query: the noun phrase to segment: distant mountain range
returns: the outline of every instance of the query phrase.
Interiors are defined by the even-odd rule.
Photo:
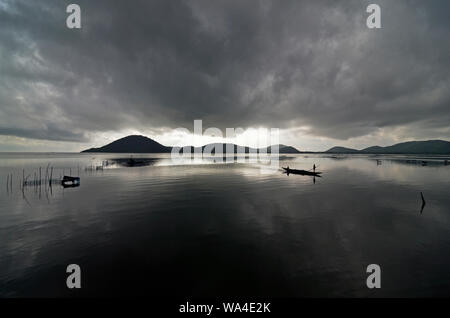
[[[450,142],[441,140],[430,140],[426,141],[413,141],[400,143],[390,146],[385,147],[375,146],[370,147],[360,150],[342,147],[334,147],[326,151],[326,153],[365,154],[450,154]]]
[[[225,153],[227,149],[233,149],[235,153],[263,152],[271,153],[274,145],[264,148],[255,148],[239,146],[234,144],[222,144],[218,143],[205,145],[201,147],[185,146],[187,147],[171,147],[165,146],[145,136],[131,135],[130,136],[124,137],[102,147],[96,148],[92,148],[82,151],[84,153],[168,153],[172,151],[172,148],[176,148],[179,151],[194,152],[195,149],[203,151],[207,147],[213,150],[212,153],[215,153],[214,149],[219,149],[218,147],[222,146],[223,153]],[[296,148],[280,144],[279,147],[279,153],[285,154],[300,153]]]
[[[271,153],[274,146],[270,146],[265,148],[255,148],[239,146],[234,144],[222,144],[218,143],[205,145],[201,147],[185,146],[187,147],[174,147],[165,146],[145,136],[131,135],[115,141],[102,147],[96,148],[90,148],[81,152],[116,153],[169,153],[175,148],[179,151],[193,152],[197,149],[202,151],[207,147],[214,150],[221,146],[224,154],[227,149],[233,149],[234,153],[243,153],[256,152]],[[374,146],[360,150],[343,147],[334,147],[324,152],[327,153],[356,154],[450,154],[450,142],[441,140],[431,140],[427,141],[417,141],[405,142],[386,147]],[[293,154],[302,152],[293,147],[279,144],[279,154]]]

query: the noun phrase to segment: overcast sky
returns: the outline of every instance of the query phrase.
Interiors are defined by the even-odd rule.
[[[335,145],[360,148],[376,144],[387,145],[406,140],[450,139],[450,1],[413,1],[352,1],[224,0],[184,1],[38,0],[0,0],[0,151],[77,151],[93,146],[98,146],[131,133],[147,135],[166,145],[185,145],[186,137],[173,131],[177,127],[193,128],[193,120],[202,118],[204,127],[228,127],[249,129],[248,134],[260,127],[280,128],[280,142],[305,150],[323,150]],[[66,7],[70,2],[79,4],[82,11],[82,28],[78,30],[66,28]],[[370,2],[381,5],[382,29],[368,29],[366,7]]]

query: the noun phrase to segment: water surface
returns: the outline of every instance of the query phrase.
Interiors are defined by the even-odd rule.
[[[416,156],[359,156],[285,155],[279,165],[309,170],[314,162],[323,173],[323,178],[283,174],[280,170],[269,174],[256,164],[248,163],[223,164],[208,160],[173,164],[167,154],[133,155],[134,159],[145,158],[150,164],[136,167],[113,164],[114,159],[127,159],[132,155],[116,154],[4,154],[0,155],[0,295],[4,297],[143,296],[226,296],[235,295],[309,297],[367,297],[450,296],[450,168],[443,164],[444,157]],[[54,167],[53,178],[69,174],[81,177],[81,186],[72,188],[64,188],[58,185],[20,188],[23,175],[33,177],[40,167],[43,174],[48,165]],[[380,264],[382,271],[382,289],[370,291],[366,286],[366,266],[373,263]],[[66,288],[66,266],[73,263],[80,265],[82,270],[82,289],[74,291]],[[424,194],[427,204],[421,213],[420,191]],[[13,176],[12,188],[5,182],[11,172]],[[101,170],[96,170],[106,159],[110,165]]]

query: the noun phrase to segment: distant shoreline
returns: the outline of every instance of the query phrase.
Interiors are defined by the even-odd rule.
[[[360,150],[339,146],[333,147],[325,151],[319,152],[300,150],[294,147],[281,144],[257,148],[246,146],[242,146],[230,143],[213,143],[197,147],[191,146],[175,147],[162,145],[156,141],[145,136],[137,135],[131,135],[116,140],[108,144],[98,148],[91,148],[81,151],[84,153],[170,153],[175,149],[178,153],[182,150],[188,153],[198,152],[202,152],[206,149],[222,149],[221,153],[271,153],[275,149],[274,153],[285,154],[306,153],[345,154],[437,154],[450,155],[450,142],[442,140],[410,141],[384,147],[378,146],[372,146]]]
[[[56,152],[36,151],[32,152],[28,151],[24,152],[20,151],[0,151],[0,154],[51,154],[60,155],[64,154],[73,155],[86,155],[84,156],[93,155],[120,154],[122,155],[126,154],[135,155],[164,154],[171,154],[167,152]],[[374,155],[378,156],[383,155],[423,155],[442,156],[446,156],[450,157],[450,153],[446,154],[438,153],[344,153],[346,152],[339,153],[331,152],[327,152],[303,151],[305,152],[291,153],[278,153],[281,155],[298,155],[307,154],[330,155]],[[245,154],[259,154],[257,153],[245,153],[234,153],[234,155]],[[271,153],[267,153],[268,155]],[[232,155],[233,153],[229,154]],[[194,153],[191,154],[194,155]]]

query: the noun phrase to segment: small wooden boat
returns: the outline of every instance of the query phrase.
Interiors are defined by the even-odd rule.
[[[295,169],[287,168],[282,167],[283,170],[288,174],[292,174],[305,175],[309,176],[322,177],[319,175],[323,172],[316,172],[303,170],[299,170]]]
[[[61,185],[65,187],[75,187],[80,185],[80,178],[78,177],[64,176],[62,180],[61,181]]]

